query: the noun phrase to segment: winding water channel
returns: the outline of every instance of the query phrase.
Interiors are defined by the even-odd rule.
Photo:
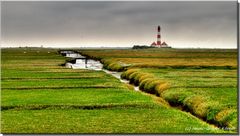
[[[106,73],[111,75],[116,78],[120,80],[120,82],[131,85],[132,86],[132,84],[130,84],[128,80],[122,79],[121,76],[122,72],[110,71],[106,69],[103,68],[103,64],[99,61],[93,60],[94,59],[89,59],[82,55],[78,53],[76,53],[72,51],[61,51],[60,53],[64,56],[68,58],[71,58],[75,61],[71,62],[67,62],[65,65],[65,67],[75,69],[84,69],[100,71],[104,71]],[[134,86],[134,90],[137,91],[139,91],[139,86]]]

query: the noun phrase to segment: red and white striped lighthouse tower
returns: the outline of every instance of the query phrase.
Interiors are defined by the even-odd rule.
[[[158,26],[157,31],[158,31],[157,34],[157,42],[154,42],[149,46],[153,47],[164,48],[171,48],[170,45],[169,47],[167,43],[163,41],[162,43],[161,41],[161,37],[160,32],[161,28],[162,27]]]
[[[159,25],[158,27],[157,40],[157,46],[161,47],[161,42],[160,37],[161,39],[160,30],[161,29]]]

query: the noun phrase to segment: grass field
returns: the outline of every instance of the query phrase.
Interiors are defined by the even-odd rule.
[[[187,112],[182,111],[171,107],[163,99],[167,100],[172,96],[170,92],[175,93],[174,89],[183,89],[183,93],[189,94],[194,93],[193,90],[185,90],[184,86],[188,85],[180,82],[184,79],[175,79],[176,75],[181,76],[182,70],[177,71],[165,69],[162,70],[154,68],[143,68],[137,69],[144,73],[149,74],[157,79],[164,80],[176,86],[161,94],[162,97],[157,97],[129,89],[129,87],[118,80],[102,71],[82,70],[76,70],[64,68],[61,64],[65,63],[65,58],[59,55],[55,49],[29,48],[13,48],[11,49],[2,49],[1,71],[2,69],[1,82],[1,133],[5,134],[12,133],[20,134],[33,133],[236,133],[233,131],[224,131],[219,129],[215,126],[211,125]],[[202,91],[199,95],[204,95],[208,92],[211,92],[212,100],[223,104],[230,99],[229,104],[231,111],[227,111],[232,116],[224,119],[233,119],[231,124],[235,125],[236,121],[235,117],[236,99],[236,76],[233,67],[237,67],[233,64],[228,64],[232,68],[223,75],[217,72],[220,75],[214,74],[213,82],[217,85],[222,81],[225,76],[229,76],[229,81],[218,87],[224,89],[224,85],[231,89],[227,90],[234,93],[225,98],[225,97],[218,101],[212,88],[208,88],[207,92]],[[205,85],[205,78],[196,78],[196,82],[204,82],[198,86]],[[220,96],[228,95],[225,90],[222,90]],[[195,82],[191,80],[192,76],[186,83],[191,81],[191,86]],[[119,63],[115,59],[113,63]],[[161,72],[167,73],[162,76]],[[191,71],[195,73],[195,68]],[[203,76],[212,76],[206,74]],[[184,72],[191,72],[186,70]]]
[[[181,105],[186,109],[199,117],[203,118],[209,122],[213,122],[220,126],[237,127],[237,83],[236,70],[210,70],[206,69],[202,70],[190,69],[154,69],[144,68],[146,69],[137,70],[134,72],[129,74],[127,70],[126,74],[126,78],[131,80],[134,84],[139,84],[141,89],[144,91],[155,94],[163,98],[173,105]],[[139,76],[144,73],[151,74],[152,76],[147,77],[141,81]]]
[[[128,50],[80,50],[81,53],[88,56],[92,58],[101,60],[105,64],[105,68],[117,71],[123,71],[125,67],[152,68],[164,68],[168,67],[175,68],[190,68],[188,67],[197,68],[211,68],[215,69],[218,68],[233,69],[237,69],[237,50],[231,49],[227,50],[221,49],[148,49],[142,50],[136,49],[132,50],[130,49]]]
[[[172,105],[175,106],[181,106],[181,109],[190,112],[194,115],[204,120],[215,124],[221,127],[236,128],[238,123],[237,100],[237,50],[229,49],[230,50],[218,49],[155,49],[133,50],[80,50],[81,53],[93,58],[101,60],[104,64],[105,68],[116,71],[126,71],[122,74],[122,78],[128,79],[132,84],[139,85],[141,90],[161,97]]]

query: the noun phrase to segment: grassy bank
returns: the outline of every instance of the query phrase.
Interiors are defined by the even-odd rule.
[[[186,110],[191,112],[197,116],[209,122],[216,124],[221,127],[237,128],[237,83],[236,70],[224,71],[226,74],[226,76],[222,76],[224,70],[199,70],[191,69],[186,70],[166,69],[163,70],[159,69],[130,69],[122,74],[122,78],[128,79],[132,84],[139,85],[140,89],[148,93],[154,94],[160,96],[166,100],[171,104],[175,106],[182,106]]]

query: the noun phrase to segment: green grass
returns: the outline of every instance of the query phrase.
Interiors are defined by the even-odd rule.
[[[169,107],[162,99],[147,95],[141,92],[136,92],[130,89],[129,85],[125,85],[113,77],[101,71],[83,70],[78,70],[68,69],[61,66],[65,61],[65,58],[58,54],[56,49],[28,48],[14,48],[10,49],[2,49],[2,75],[1,85],[2,89],[1,104],[2,111],[1,112],[2,117],[1,122],[1,133],[5,134],[14,133],[19,134],[42,133],[135,133],[235,133],[232,131],[226,131],[220,130],[212,125],[210,125],[188,113]],[[235,114],[231,114],[233,111],[226,109],[217,115],[218,119],[223,123],[227,120],[231,120],[231,124],[237,123],[231,118],[235,118]],[[149,75],[154,75],[156,79],[161,78],[165,79],[167,77],[161,77],[155,69],[141,69]],[[235,75],[230,72],[227,76],[231,78]],[[228,102],[234,106],[234,100]],[[117,65],[113,65],[116,69],[121,68]],[[221,98],[225,101],[228,101],[228,98]],[[150,84],[146,87],[151,87],[155,85]],[[170,93],[172,87],[166,92]],[[124,64],[117,61],[116,64]],[[226,112],[230,115],[225,117]],[[226,82],[225,86],[230,85]],[[169,97],[172,95],[164,94]],[[234,82],[233,78],[230,82]],[[214,90],[211,92],[214,94]]]
[[[186,68],[190,67],[195,68],[200,68],[223,69],[237,69],[237,50],[223,49],[159,49],[153,48],[155,49],[151,49],[131,50],[132,49],[124,50],[80,50],[81,53],[92,58],[100,60],[104,63],[105,68],[116,71],[124,71],[127,67],[150,68],[164,68],[168,67],[177,68]]]
[[[186,110],[199,117],[204,119],[204,120],[220,126],[237,128],[237,70],[237,50],[223,49],[151,49],[133,50],[130,49],[126,50],[81,50],[80,52],[88,56],[102,61],[106,69],[117,71],[125,71],[120,77],[130,80],[131,84],[139,85],[140,89],[148,93],[155,94],[166,100],[173,105],[177,106],[181,106]],[[115,63],[122,66],[120,67],[116,67]]]
[[[112,104],[139,104],[137,103],[144,104],[150,104],[153,102],[150,98],[143,95],[139,93],[131,91],[131,92],[125,89],[115,88],[117,89],[107,88],[105,89],[67,89],[59,90],[55,89],[49,90],[6,90],[2,91],[2,106],[11,106],[28,105],[32,105],[36,104],[41,105],[52,105],[50,104],[57,105],[91,105]]]
[[[14,69],[3,69],[2,72],[2,76],[5,78],[9,78],[13,77],[18,78],[43,78],[47,77],[50,78],[67,77],[73,77],[90,76],[95,76],[102,77],[105,75],[101,73],[97,73],[93,71],[87,70],[89,71],[83,70],[85,71],[80,70],[76,70],[70,71],[70,69],[62,68],[58,66],[59,67],[55,69],[51,69],[48,67],[44,68],[44,70],[41,70],[37,68],[33,70],[30,68],[20,68],[18,67]]]
[[[140,89],[148,93],[155,94],[162,97],[166,100],[172,105],[180,105],[195,115],[209,122],[219,125],[223,127],[230,127],[237,128],[237,88],[237,83],[236,70],[225,70],[223,73],[223,70],[214,70],[214,71],[206,69],[205,70],[187,69],[147,69],[130,69],[123,73],[121,77],[128,79],[133,83],[139,85]],[[223,114],[225,111],[224,115],[221,115],[221,120],[218,114]],[[229,118],[224,120],[223,118]],[[231,110],[231,112],[227,111]]]
[[[151,58],[149,59],[156,58],[212,58],[237,58],[237,50],[235,49],[163,49],[156,48],[152,49],[138,49],[140,50],[124,49],[122,50],[118,49],[92,50],[80,50],[78,51],[89,56],[100,59],[105,58]]]
[[[185,113],[179,114],[179,111],[175,110],[171,110],[163,108],[156,108],[152,109],[144,108],[114,108],[116,109],[83,110],[20,110],[22,111],[14,110],[2,111],[2,116],[5,118],[2,124],[3,126],[2,131],[6,133],[205,133],[222,132],[224,131],[215,130],[216,128],[198,120],[190,115]],[[201,130],[192,130],[189,128],[197,128]]]
[[[235,107],[237,103],[237,70],[193,70],[195,69],[189,70],[185,70],[179,69],[181,70],[171,69],[165,70],[158,69],[160,70],[154,69],[143,69],[143,72],[147,72],[152,74],[158,78],[168,82],[171,84],[171,89],[168,90],[178,92],[182,91],[191,92],[194,94],[206,96],[210,97],[213,100],[223,104],[232,103]]]
[[[5,80],[2,84],[2,88],[8,88],[6,87],[12,88],[25,87],[23,88],[40,87],[66,87],[71,86],[75,87],[92,86],[101,86],[105,87],[106,86],[110,87],[121,86],[121,84],[115,80],[113,79],[107,79],[107,76],[101,78],[97,77],[89,78],[84,78],[66,79],[67,78],[59,79],[48,79],[50,78],[42,79],[37,79],[19,80]],[[113,82],[110,82],[111,81]]]

